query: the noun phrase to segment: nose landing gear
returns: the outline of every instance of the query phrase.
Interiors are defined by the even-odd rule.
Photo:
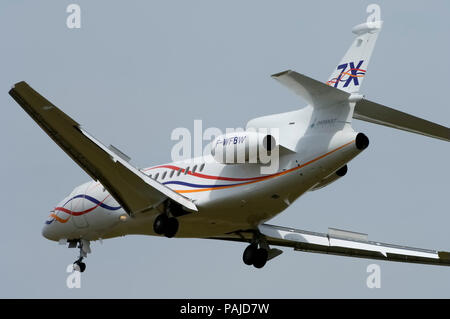
[[[83,257],[81,257],[76,261],[75,261],[73,265],[74,269],[75,270],[80,272],[84,272],[86,268],[86,265],[83,261],[82,263]]]
[[[90,242],[86,240],[82,239],[79,240],[73,241],[69,241],[69,248],[73,248],[77,247],[77,243],[80,251],[80,253],[79,257],[73,264],[74,269],[75,271],[84,272],[86,268],[86,264],[82,260],[87,257],[87,254],[91,252],[90,247]]]

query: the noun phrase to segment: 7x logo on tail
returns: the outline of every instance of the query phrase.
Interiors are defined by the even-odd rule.
[[[348,87],[352,82],[355,86],[359,85],[358,77],[364,77],[366,70],[360,68],[364,61],[365,60],[360,60],[359,63],[355,66],[354,62],[345,63],[337,66],[337,70],[341,70],[340,75],[326,82],[327,85],[333,86],[337,88],[340,82],[345,82],[343,87]]]

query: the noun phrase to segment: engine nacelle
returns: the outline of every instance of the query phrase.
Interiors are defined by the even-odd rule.
[[[211,146],[211,153],[214,159],[218,162],[224,164],[251,163],[268,163],[271,152],[279,145],[273,135],[249,131],[244,131],[225,134],[217,137],[213,142]]]
[[[334,182],[341,177],[345,176],[348,170],[348,169],[347,165],[345,165],[332,174],[323,179],[323,180],[314,186],[311,190],[312,191],[314,191],[324,187]]]

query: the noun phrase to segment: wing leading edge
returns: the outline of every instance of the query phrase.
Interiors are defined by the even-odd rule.
[[[390,261],[448,266],[450,266],[450,252],[439,251],[402,246],[371,241],[368,240],[367,235],[363,234],[332,229],[327,234],[312,232],[267,224],[263,224],[258,227],[260,232],[264,237],[269,245],[290,247],[297,251],[301,251],[326,254]],[[214,238],[225,240],[248,242],[252,239],[252,232],[242,232],[237,235],[232,234],[230,237]]]
[[[357,102],[354,111],[353,118],[377,124],[426,136],[439,139],[446,141],[450,141],[450,128],[426,120],[374,102],[364,99]]]
[[[152,179],[130,164],[124,159],[109,149],[81,128],[79,124],[34,90],[25,82],[19,82],[8,92],[16,101],[51,138],[90,176],[101,183],[125,210],[130,215],[152,209],[168,198],[180,204],[191,211],[197,211],[195,204],[190,200]]]

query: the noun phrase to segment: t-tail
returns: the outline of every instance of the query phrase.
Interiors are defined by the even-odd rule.
[[[368,66],[374,47],[382,26],[383,22],[379,20],[356,25],[352,31],[356,36],[350,47],[327,81],[321,82],[299,73],[289,70],[272,75],[272,77],[307,101],[314,110],[310,120],[331,119],[336,123],[342,123],[343,127],[336,125],[336,130],[351,128],[351,119],[357,119],[439,139],[450,142],[450,129],[446,127],[408,114],[380,104],[365,99],[363,95],[358,93],[362,83],[367,73]],[[304,123],[309,126],[312,123]]]

